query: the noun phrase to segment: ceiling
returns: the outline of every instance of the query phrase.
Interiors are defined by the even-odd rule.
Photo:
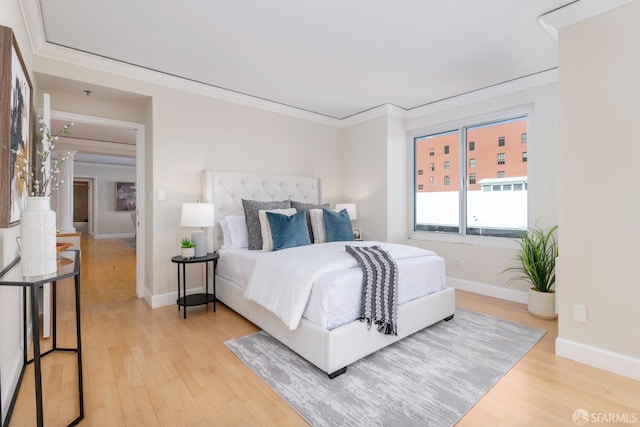
[[[538,21],[539,16],[573,2],[569,0],[400,0],[396,1],[346,0],[301,1],[295,0],[250,1],[197,0],[184,2],[157,0],[151,6],[146,2],[119,0],[98,2],[82,0],[40,0],[46,38],[48,42],[186,79],[267,100],[341,120],[384,104],[410,109],[519,78],[557,68],[557,45]]]

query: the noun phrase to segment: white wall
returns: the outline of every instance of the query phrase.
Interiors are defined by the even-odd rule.
[[[126,211],[116,211],[115,206],[116,195],[115,194],[115,188],[116,182],[136,182],[136,170],[134,166],[125,166],[74,162],[74,175],[84,177],[95,177],[96,212],[94,212],[94,226],[95,238],[101,238],[135,236],[135,231],[131,217],[130,212]]]
[[[334,203],[341,200],[342,165],[340,151],[340,132],[337,128],[229,102],[194,93],[153,84],[124,76],[90,70],[84,67],[37,56],[34,62],[34,71],[147,96],[152,100],[144,109],[146,147],[145,176],[151,180],[147,184],[147,215],[143,222],[146,238],[145,242],[147,261],[145,287],[149,293],[150,301],[176,291],[175,266],[170,261],[170,256],[177,253],[180,238],[188,231],[179,227],[179,213],[181,202],[199,200],[201,192],[201,170],[208,169],[251,171],[320,176],[324,178],[325,200]],[[157,200],[158,189],[166,191],[166,201]]]
[[[448,243],[433,235],[424,239],[409,239],[409,201],[412,196],[408,132],[453,121],[524,106],[532,106],[532,116],[528,150],[529,204],[529,226],[537,224],[545,228],[557,224],[557,84],[551,83],[451,108],[438,109],[437,104],[429,107],[431,112],[421,115],[411,114],[411,118],[404,120],[397,117],[392,112],[349,126],[342,130],[345,147],[344,182],[344,201],[356,201],[358,208],[358,219],[353,225],[360,228],[365,239],[390,241],[409,244],[433,250],[444,257],[450,284],[470,290],[526,303],[526,283],[507,284],[511,276],[502,273],[504,269],[513,265],[517,246],[513,240],[500,239],[489,242]]]
[[[0,415],[0,420],[4,420],[8,405],[22,361],[21,356],[22,339],[21,332],[22,324],[21,295],[22,291],[18,288],[0,287],[0,367],[2,411]],[[32,57],[25,27],[22,22],[18,2],[14,0],[3,0],[0,9],[0,25],[12,28],[22,54],[27,70],[31,71]],[[18,256],[18,250],[16,239],[19,234],[19,226],[6,229],[0,229],[0,270],[5,268],[10,262]],[[34,77],[30,72],[32,83]]]
[[[353,223],[354,227],[361,229],[363,240],[386,240],[387,236],[387,116],[381,116],[351,126],[342,130],[344,144],[343,151],[344,155],[343,174],[343,202],[356,202],[359,218]]]
[[[558,353],[640,379],[640,290],[637,267],[640,250],[640,230],[637,225],[640,217],[640,194],[637,189],[637,166],[640,150],[637,137],[640,114],[640,25],[640,1],[634,1],[629,4],[563,29],[559,33],[559,55],[560,62],[559,99],[561,110],[560,146],[561,164],[559,175],[561,206],[559,213],[560,258],[559,271],[561,281],[558,292],[559,312],[559,340]],[[573,321],[573,304],[587,306],[587,324]]]

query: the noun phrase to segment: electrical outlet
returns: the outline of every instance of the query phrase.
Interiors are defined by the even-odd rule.
[[[458,269],[459,268],[461,267],[461,263],[460,259],[456,259],[455,261],[455,265]]]
[[[586,307],[582,305],[573,304],[573,316],[574,320],[578,322],[587,323],[587,318]]]

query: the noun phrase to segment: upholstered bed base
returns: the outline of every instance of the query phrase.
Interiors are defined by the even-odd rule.
[[[346,366],[386,346],[454,314],[455,308],[455,298],[454,289],[450,288],[419,298],[399,306],[398,315],[398,336],[381,335],[375,328],[368,329],[366,323],[355,321],[329,331],[303,318],[297,329],[292,331],[274,314],[255,303],[244,298],[244,289],[225,279],[216,275],[217,293],[218,299],[325,372],[333,376],[342,372]],[[323,203],[322,182],[319,178],[234,172],[204,172],[203,201],[214,201],[216,221],[230,215],[242,215],[242,199],[267,200],[284,200],[289,199],[309,203]],[[213,249],[219,248],[221,242],[220,227],[216,226],[209,237],[213,242]]]
[[[268,333],[330,376],[346,367],[350,364],[372,353],[420,330],[453,315],[455,310],[455,296],[453,288],[446,288],[436,293],[425,296],[401,305],[398,311],[398,336],[383,335],[374,328],[368,329],[365,322],[355,321],[329,331],[303,318],[297,330],[290,330],[272,313],[255,303],[244,298],[242,288],[217,275],[216,279],[217,289],[216,294],[220,301]]]

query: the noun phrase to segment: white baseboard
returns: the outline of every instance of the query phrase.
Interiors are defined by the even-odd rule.
[[[0,420],[4,422],[15,389],[16,389],[22,367],[22,351],[18,351],[15,356],[13,361],[10,366],[9,372],[6,379],[2,379],[4,380],[1,386],[2,392],[1,400],[2,402],[2,414],[0,414]]]
[[[159,295],[154,295],[150,296],[150,304],[153,309],[165,306],[175,305],[178,298],[178,294],[177,289],[175,292],[171,292]],[[186,289],[186,294],[189,295],[197,293],[204,293],[204,287],[199,287],[197,288]],[[149,304],[149,301],[145,295],[145,298]]]
[[[102,239],[121,238],[133,238],[135,237],[135,233],[117,233],[115,234],[94,234],[93,237],[95,239]]]
[[[556,355],[563,357],[594,367],[598,368],[636,380],[640,380],[640,359],[635,358],[578,342],[558,337],[556,340]]]
[[[517,290],[504,287],[491,285],[447,276],[446,281],[448,286],[465,291],[510,301],[527,304],[528,300],[528,292]]]

